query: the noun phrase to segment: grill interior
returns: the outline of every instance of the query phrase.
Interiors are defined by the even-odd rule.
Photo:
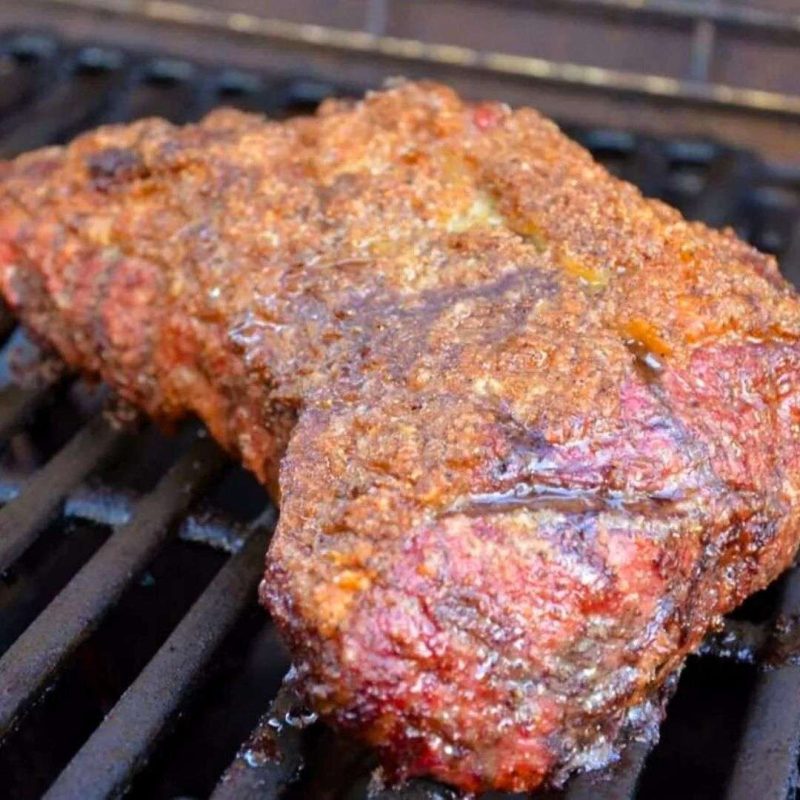
[[[141,420],[121,428],[113,421],[128,416],[103,389],[69,376],[31,344],[7,313],[0,314],[0,733],[0,794],[9,798],[95,798],[128,792],[136,798],[378,798],[382,800],[456,798],[451,790],[419,780],[397,789],[381,789],[371,754],[322,727],[281,682],[290,665],[271,624],[255,602],[255,590],[276,511],[254,479],[226,460],[201,429],[191,423],[168,436]],[[618,764],[603,774],[580,776],[548,798],[794,798],[800,735],[800,670],[791,657],[799,642],[800,572],[795,570],[746,604],[684,669],[655,750],[632,742]],[[326,95],[359,93],[363,88],[299,76],[249,73],[95,44],[71,46],[41,32],[13,31],[0,36],[0,157],[68,139],[86,127],[153,114],[184,123],[220,103],[280,116],[309,111]],[[620,131],[564,126],[616,173],[700,220],[732,227],[755,245],[778,256],[785,274],[800,285],[800,171],[765,164],[755,155],[699,140],[663,140]]]

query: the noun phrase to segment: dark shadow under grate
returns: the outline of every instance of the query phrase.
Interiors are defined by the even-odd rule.
[[[371,753],[323,728],[294,698],[290,682],[280,685],[289,662],[268,619],[255,607],[255,592],[276,511],[253,479],[228,462],[202,431],[190,426],[171,439],[141,422],[137,431],[114,428],[102,413],[102,397],[81,382],[53,371],[24,387],[10,380],[8,364],[24,341],[7,312],[0,315],[0,501],[0,754],[0,786],[5,797],[95,798],[129,792],[133,797],[298,798],[454,799],[452,790],[419,780],[397,789],[380,788]],[[769,672],[758,664],[792,645],[800,609],[800,572],[794,570],[735,614],[728,628],[688,662],[671,705],[660,743],[651,753],[634,742],[608,772],[577,777],[563,790],[540,795],[552,798],[793,798],[800,740],[800,667],[784,659]],[[155,114],[183,123],[222,103],[279,116],[306,111],[327,95],[360,91],[311,78],[211,69],[167,56],[130,53],[102,45],[70,46],[41,33],[15,32],[0,36],[0,157],[66,139],[89,126]],[[757,157],[703,140],[658,140],[622,130],[568,130],[616,173],[696,218],[733,227],[756,245],[779,256],[785,275],[800,284],[800,174],[763,164]]]

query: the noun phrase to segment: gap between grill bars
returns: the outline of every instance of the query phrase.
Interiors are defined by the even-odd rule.
[[[155,484],[136,499],[115,500],[109,517],[92,508],[89,480],[117,462],[125,462],[139,435],[117,429],[96,413],[82,420],[75,433],[23,476],[0,474],[0,482],[11,499],[0,509],[0,571],[29,570],[30,555],[50,535],[47,526],[62,518],[85,517],[104,527],[109,535],[73,572],[0,659],[0,751],[25,733],[26,724],[59,688],[64,672],[158,555],[179,541],[188,547],[222,546],[229,556],[107,711],[48,780],[50,798],[115,796],[148,771],[183,714],[192,714],[192,702],[211,682],[212,665],[239,620],[255,608],[255,589],[272,521],[266,516],[242,532],[228,523],[188,524],[186,516],[223,481],[227,464],[211,441],[197,438]],[[0,85],[0,155],[9,156],[21,148],[62,141],[88,126],[156,113],[182,123],[220,102],[281,116],[308,110],[325,95],[362,90],[315,79],[205,67],[166,55],[134,53],[100,43],[74,47],[37,32],[16,32],[0,37],[0,54],[10,77]],[[730,225],[759,246],[777,254],[788,277],[800,280],[800,175],[762,163],[756,157],[703,140],[663,140],[611,129],[569,131],[616,173],[700,219]],[[248,738],[249,724],[241,730],[239,755],[234,748],[220,755],[221,766],[206,788],[218,800],[230,798],[298,798],[327,782],[328,790],[354,800],[370,791],[376,800],[428,800],[457,797],[455,792],[427,781],[413,781],[400,788],[381,788],[372,774],[375,762],[367,752],[323,731],[321,725],[287,724],[286,717],[297,720],[299,700],[288,685],[275,697],[265,691],[253,697],[253,716],[263,716]],[[747,797],[783,798],[794,789],[800,717],[800,668],[789,664],[755,676],[734,754],[716,788],[734,800]],[[564,790],[548,795],[576,800],[645,797],[661,774],[655,771],[663,744],[649,758],[645,745],[632,742],[614,768],[573,779]],[[29,447],[38,416],[59,413],[61,379],[29,390],[8,382],[0,391],[0,438],[7,447],[21,437]],[[800,577],[794,571],[784,583],[778,606],[748,624],[753,646],[722,638],[723,645],[710,645],[696,663],[718,662],[718,657],[754,658],[753,649],[768,650],[776,617],[800,614]],[[0,314],[0,337],[7,338],[15,323],[5,311]],[[337,755],[333,761],[322,758],[327,746]],[[269,653],[274,669],[284,656]],[[112,481],[105,489],[122,497]]]

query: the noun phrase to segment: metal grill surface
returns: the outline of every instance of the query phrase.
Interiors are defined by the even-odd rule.
[[[290,665],[271,624],[255,603],[255,591],[276,512],[254,480],[229,462],[196,424],[167,436],[142,421],[121,427],[110,420],[107,393],[68,374],[39,354],[7,313],[0,313],[0,748],[0,795],[63,800],[114,796],[247,798],[379,798],[383,800],[455,798],[453,790],[420,780],[395,789],[382,787],[371,754],[325,729],[293,696],[291,682],[281,683]],[[800,669],[792,659],[800,613],[800,571],[794,570],[731,616],[726,629],[689,660],[669,708],[660,743],[652,752],[633,742],[612,769],[575,778],[563,789],[539,796],[566,799],[716,797],[784,799],[795,796],[800,728]],[[325,96],[363,90],[300,76],[270,75],[203,67],[178,58],[129,52],[96,44],[72,46],[37,31],[0,34],[0,157],[67,139],[89,126],[151,115],[187,122],[220,103],[282,116],[310,110]],[[618,130],[572,129],[567,129],[615,173],[700,220],[732,227],[758,247],[777,255],[787,277],[800,284],[800,173],[769,165],[749,153],[698,140],[661,140]]]

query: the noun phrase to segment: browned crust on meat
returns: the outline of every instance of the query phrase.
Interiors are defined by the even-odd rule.
[[[534,110],[466,104],[444,86],[407,83],[355,103],[325,103],[316,117],[276,124],[228,110],[181,129],[157,120],[100,129],[63,148],[39,151],[4,167],[0,189],[0,287],[31,328],[80,369],[96,373],[148,413],[165,420],[193,412],[275,492],[280,467],[281,518],[260,593],[292,646],[310,701],[331,720],[373,743],[397,775],[430,774],[465,788],[530,789],[564,772],[609,758],[622,730],[638,724],[660,687],[722,614],[777,575],[795,554],[798,510],[798,300],[770,260],[727,233],[710,231],[610,176]]]

